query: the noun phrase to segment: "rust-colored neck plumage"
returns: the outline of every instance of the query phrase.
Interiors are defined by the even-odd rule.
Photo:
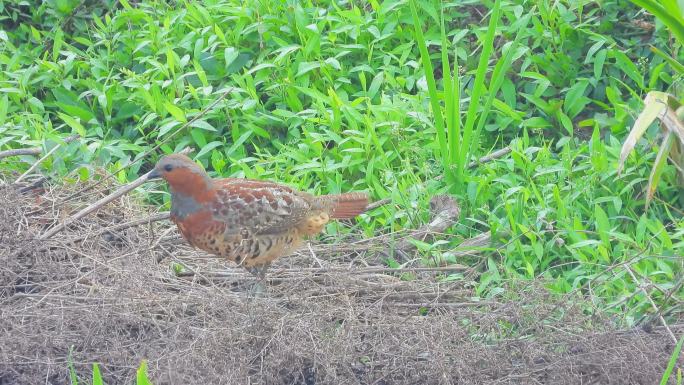
[[[193,199],[199,203],[205,203],[213,199],[216,193],[212,179],[202,170],[195,170],[188,168],[177,168],[169,172],[165,173],[163,177],[168,183],[173,196],[178,198],[183,197],[188,197]]]

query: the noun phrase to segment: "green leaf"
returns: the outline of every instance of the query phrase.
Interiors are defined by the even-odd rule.
[[[186,123],[187,121],[186,116],[183,110],[170,102],[164,102],[164,106],[168,113],[169,113],[178,121],[182,123]]]
[[[632,61],[626,54],[621,51],[614,49],[612,52],[616,59],[616,65],[642,89],[644,89],[643,76],[636,65]]]
[[[61,49],[64,42],[64,33],[61,28],[58,27],[54,35],[53,42],[52,53],[53,61],[57,61],[59,57],[59,53]]]
[[[315,69],[320,68],[320,63],[316,62],[301,62],[298,67],[298,71],[295,76],[295,77],[299,77]]]
[[[384,72],[381,71],[374,77],[370,85],[367,93],[369,98],[372,99],[374,98],[383,82],[384,78]]]
[[[199,148],[202,148],[207,145],[207,142],[205,137],[203,131],[199,130],[190,130],[190,133],[193,139]]]
[[[204,120],[200,119],[198,119],[193,122],[188,126],[198,128],[205,130],[215,132],[218,130],[210,124]]]
[[[93,378],[92,383],[94,385],[102,385],[104,384],[103,379],[101,375],[99,367],[97,363],[93,363],[93,367],[92,374]]]
[[[136,373],[136,384],[139,385],[152,385],[147,376],[147,363],[144,359],[141,363],[141,364]]]
[[[87,135],[86,129],[84,127],[79,121],[66,114],[59,112],[58,115],[64,122],[74,130],[82,137],[85,138]]]
[[[420,52],[424,75],[425,75],[433,114],[435,127],[437,131],[437,140],[440,152],[439,156],[442,160],[443,164],[448,164],[448,153],[445,128],[440,103],[437,92],[436,83],[434,76],[434,72],[424,35],[422,29],[422,25],[421,20],[418,14],[415,0],[410,0],[410,6],[413,19],[413,23],[415,38]]]
[[[563,106],[566,113],[570,118],[576,117],[589,102],[588,98],[583,95],[589,83],[587,80],[579,80],[568,90],[565,96],[564,102]]]
[[[67,365],[69,370],[69,374],[71,385],[78,385],[78,379],[75,368],[73,364],[72,351],[73,353],[73,346],[70,346],[69,349],[67,359]]]
[[[223,143],[218,141],[213,141],[201,147],[201,150],[197,153],[196,158],[200,158],[214,149],[219,146],[223,145]]]
[[[595,223],[596,229],[603,243],[606,248],[610,248],[610,240],[609,233],[611,229],[610,223],[607,215],[598,203],[595,207]]]
[[[674,348],[669,361],[666,369],[664,372],[659,385],[667,385],[670,377],[676,365],[681,352],[684,341],[684,335],[682,335]],[[678,384],[681,384],[681,371],[678,374]]]
[[[596,54],[593,65],[594,74],[594,78],[598,80],[599,79],[601,78],[602,73],[607,54],[608,51],[606,49],[602,49]]]
[[[239,54],[239,52],[233,47],[228,47],[224,49],[224,54],[225,68],[228,69],[233,62],[238,58]]]

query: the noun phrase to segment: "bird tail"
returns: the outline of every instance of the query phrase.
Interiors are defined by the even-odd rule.
[[[369,204],[368,196],[365,193],[356,192],[352,193],[325,195],[317,197],[319,204],[324,207],[332,219],[345,219],[352,218],[364,212]]]

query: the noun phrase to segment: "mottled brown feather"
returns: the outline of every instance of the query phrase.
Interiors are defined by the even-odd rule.
[[[294,252],[305,236],[312,236],[321,232],[330,219],[352,218],[365,211],[369,201],[366,194],[360,193],[315,196],[272,182],[238,178],[210,179],[204,170],[187,157],[175,154],[161,159],[155,169],[169,184],[172,195],[172,219],[177,225],[184,238],[195,247],[238,263],[245,267],[266,266],[279,257]]]

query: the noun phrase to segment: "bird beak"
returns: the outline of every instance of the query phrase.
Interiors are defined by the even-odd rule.
[[[147,179],[149,180],[158,179],[162,177],[160,172],[155,168],[147,174]]]

